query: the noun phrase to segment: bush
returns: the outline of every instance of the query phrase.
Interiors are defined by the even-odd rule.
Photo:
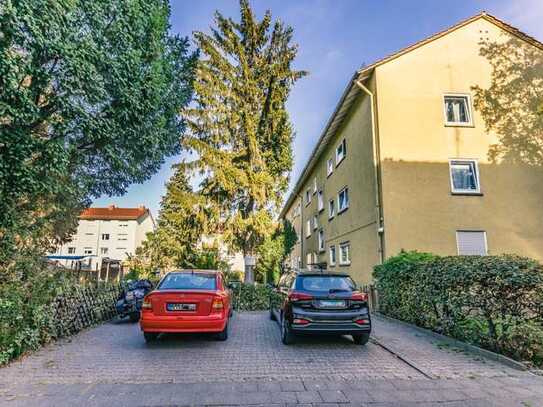
[[[534,260],[512,255],[490,256],[459,256],[439,257],[422,253],[412,252],[401,254],[388,260],[382,265],[376,267],[374,274],[380,302],[380,311],[391,316],[474,344],[490,350],[539,365],[543,365],[543,267]]]
[[[68,273],[51,270],[35,270],[33,274],[24,279],[14,279],[0,283],[0,365],[6,364],[11,360],[29,351],[34,350],[55,339],[76,333],[84,328],[111,318],[115,313],[114,304],[120,288],[110,285],[90,286],[83,286],[77,283]]]
[[[234,285],[233,290],[233,306],[236,311],[251,311],[268,310],[269,308],[270,297],[273,292],[268,286],[239,283]]]

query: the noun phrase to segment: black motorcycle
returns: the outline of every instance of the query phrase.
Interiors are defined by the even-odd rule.
[[[129,316],[131,322],[135,322],[139,321],[140,317],[141,308],[145,295],[151,291],[153,287],[152,283],[148,280],[145,279],[129,282],[126,287],[119,296],[116,305],[116,309],[120,319]]]

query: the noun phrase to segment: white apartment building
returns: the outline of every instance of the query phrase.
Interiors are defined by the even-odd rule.
[[[48,255],[49,259],[54,260],[67,267],[74,268],[77,262],[80,260],[83,268],[94,270],[100,269],[104,259],[122,262],[130,255],[134,254],[137,248],[146,238],[146,234],[154,230],[155,222],[149,210],[143,206],[136,208],[121,208],[111,205],[105,208],[89,208],[80,213],[78,228],[71,241],[57,248],[56,252]]]

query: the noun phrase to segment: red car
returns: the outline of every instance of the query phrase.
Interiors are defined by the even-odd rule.
[[[226,287],[222,273],[209,270],[183,270],[168,273],[161,279],[156,288],[145,297],[143,302],[140,323],[146,342],[155,341],[160,333],[183,333],[204,332],[215,333],[218,340],[226,340],[228,336],[228,326],[229,318],[232,314],[232,307],[230,290]]]

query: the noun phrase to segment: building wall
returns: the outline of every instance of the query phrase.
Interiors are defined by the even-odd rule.
[[[92,257],[86,260],[86,265],[93,269],[100,267],[103,258],[107,258],[124,261],[128,255],[134,254],[137,247],[141,244],[146,233],[153,230],[154,224],[150,215],[146,215],[138,220],[94,220],[80,219],[78,225],[77,230],[71,241],[58,248],[55,254],[64,255],[86,255],[85,251],[90,249]],[[72,264],[72,260],[66,260],[61,263],[69,268]],[[72,248],[76,251],[70,254],[70,248]],[[103,253],[102,249],[107,249],[107,253]]]
[[[293,258],[301,255],[302,267],[308,267],[308,253],[317,255],[316,259],[319,263],[326,262],[328,269],[332,270],[349,272],[354,279],[360,283],[370,282],[372,269],[378,260],[378,253],[372,144],[370,106],[370,99],[366,96],[359,96],[342,125],[319,159],[301,190],[301,194],[303,201],[301,215],[295,218],[295,226],[299,232],[302,228],[301,241],[293,251]],[[331,175],[327,177],[327,161],[331,158],[335,159],[336,148],[344,138],[346,140],[347,150],[345,159],[338,164]],[[345,187],[349,187],[349,208],[341,214],[337,213],[338,192]],[[339,244],[349,241],[351,257],[351,265],[339,265]],[[316,177],[318,190],[323,190],[324,210],[318,212],[317,195],[312,188]],[[316,231],[311,224],[311,236],[306,237],[306,221],[311,220],[315,214],[318,219],[318,227]],[[318,229],[324,230],[325,250],[319,253],[318,242]],[[329,265],[329,249],[332,244],[336,246],[336,266]],[[328,203],[330,199],[335,199],[336,215],[329,220]],[[297,198],[286,211],[286,218],[292,220],[294,211],[299,202]],[[311,189],[311,201],[308,205],[305,199],[306,189]]]
[[[445,126],[443,94],[449,92],[458,92],[473,95],[472,86],[478,85],[484,88],[490,86],[491,68],[486,59],[479,55],[481,39],[506,40],[510,36],[484,19],[480,19],[394,60],[376,68],[379,137],[382,164],[383,204],[385,224],[385,253],[387,257],[397,254],[402,249],[413,249],[445,255],[457,255],[456,230],[486,230],[489,254],[515,253],[543,260],[543,187],[543,175],[541,171],[518,165],[493,164],[488,161],[489,146],[498,140],[493,134],[486,132],[484,122],[479,113],[472,110],[474,119],[472,127],[449,127]],[[482,195],[472,196],[451,195],[449,160],[453,158],[478,159]]]

